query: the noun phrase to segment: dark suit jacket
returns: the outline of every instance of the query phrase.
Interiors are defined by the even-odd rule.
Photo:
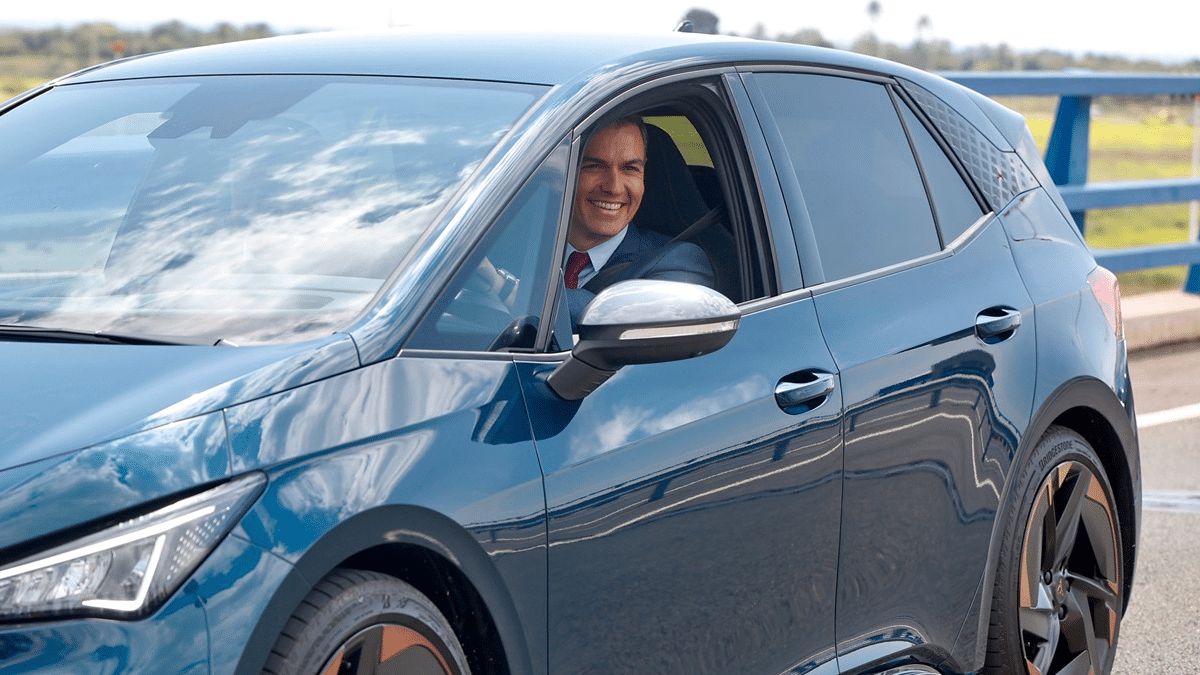
[[[595,295],[604,288],[618,282],[633,279],[657,279],[693,283],[713,288],[717,280],[707,254],[696,244],[684,241],[673,242],[663,234],[629,225],[625,237],[604,266],[582,288],[566,290],[572,326],[576,326],[582,311]]]

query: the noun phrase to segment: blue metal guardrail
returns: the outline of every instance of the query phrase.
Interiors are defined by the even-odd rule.
[[[1200,200],[1200,178],[1186,178],[1087,182],[1092,99],[1097,96],[1181,95],[1191,97],[1200,96],[1200,76],[1080,72],[949,72],[941,75],[989,96],[1012,95],[1059,96],[1059,103],[1045,157],[1047,167],[1081,230],[1085,230],[1087,210],[1092,209]],[[1094,251],[1098,262],[1114,272],[1121,272],[1177,265],[1191,265],[1183,290],[1200,294],[1200,241],[1116,249],[1098,249]]]

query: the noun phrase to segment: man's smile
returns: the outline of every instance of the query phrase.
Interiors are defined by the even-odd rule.
[[[611,211],[616,211],[623,207],[625,203],[594,200],[589,200],[589,203],[601,209]]]

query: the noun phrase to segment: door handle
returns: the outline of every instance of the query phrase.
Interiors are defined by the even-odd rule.
[[[1005,340],[1012,336],[1021,324],[1022,320],[1021,313],[1017,310],[1004,307],[995,307],[983,311],[976,317],[975,328],[977,336],[987,344],[995,344]]]
[[[775,397],[780,409],[789,414],[801,414],[814,409],[823,404],[835,387],[835,376],[829,373],[811,370],[804,370],[789,374],[780,380],[775,390]]]

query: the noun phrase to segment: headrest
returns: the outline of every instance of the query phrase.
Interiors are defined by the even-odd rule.
[[[633,222],[641,228],[655,230],[673,238],[709,211],[707,204],[693,179],[687,164],[674,142],[666,131],[652,124],[647,124],[648,137],[647,148],[647,160],[644,177],[645,188],[641,204]]]

